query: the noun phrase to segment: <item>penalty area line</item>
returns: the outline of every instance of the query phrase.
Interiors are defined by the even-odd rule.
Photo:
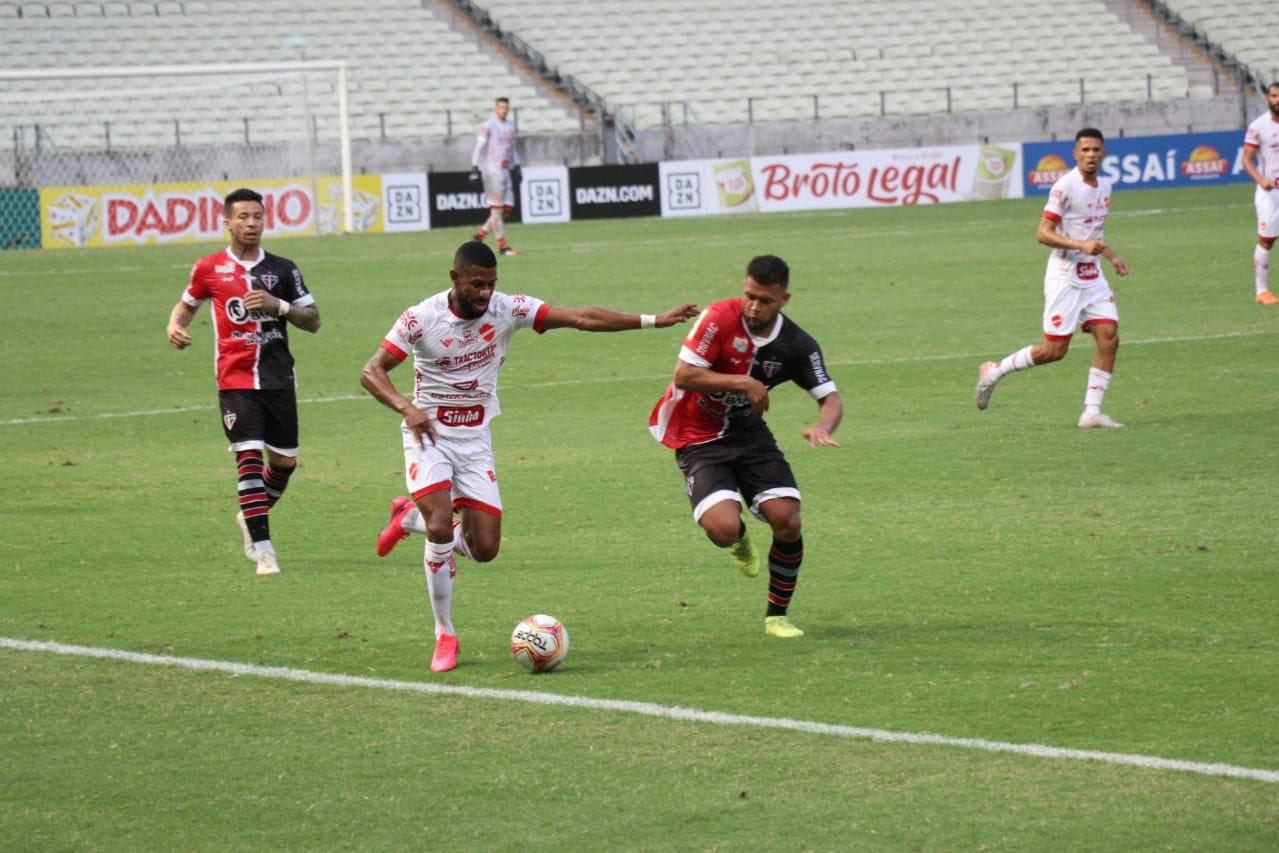
[[[781,718],[725,713],[643,702],[603,699],[542,692],[447,685],[316,672],[301,669],[132,652],[122,650],[0,637],[0,648],[124,662],[339,687],[396,691],[625,713],[677,721],[782,730],[883,743],[949,747],[1048,759],[1097,762],[1146,769],[1184,772],[1208,776],[1239,778],[1279,785],[1279,770],[1258,769],[1226,764],[1189,761],[1153,756],[955,737],[926,733],[912,733]]]

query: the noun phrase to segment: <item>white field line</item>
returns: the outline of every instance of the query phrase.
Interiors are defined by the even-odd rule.
[[[171,667],[339,687],[400,691],[439,696],[457,696],[475,699],[547,705],[632,714],[677,721],[783,730],[884,743],[950,747],[1049,759],[1102,762],[1108,764],[1236,778],[1279,784],[1279,771],[1215,763],[1194,762],[1153,756],[1055,747],[1039,744],[1024,744],[923,733],[900,732],[791,719],[725,713],[643,702],[602,699],[542,692],[446,685],[325,673],[289,668],[132,652],[120,650],[0,637],[0,648]]]
[[[41,415],[0,420],[0,427],[7,426],[49,424],[176,414],[213,410],[216,406],[206,404],[179,407],[77,415]],[[989,356],[990,352],[971,352],[872,359],[832,360],[827,362],[828,367],[878,366],[964,359],[975,359]],[[520,383],[513,388],[540,388],[668,379],[670,374],[619,376]],[[1123,346],[1192,342],[1248,337],[1273,334],[1268,330],[1245,332],[1230,332],[1192,336],[1164,337],[1136,340],[1124,340]],[[367,394],[348,394],[331,396],[299,399],[298,404],[316,404],[353,401],[372,401]]]

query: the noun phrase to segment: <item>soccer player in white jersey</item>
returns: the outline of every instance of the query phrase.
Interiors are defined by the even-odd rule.
[[[1255,303],[1265,305],[1279,304],[1279,298],[1269,290],[1269,274],[1271,250],[1279,233],[1279,82],[1273,82],[1266,90],[1267,111],[1252,122],[1246,130],[1242,163],[1245,170],[1256,183],[1254,199],[1258,225],[1258,239],[1254,254]]]
[[[504,232],[504,219],[514,211],[514,184],[518,179],[520,170],[517,147],[517,127],[508,117],[510,108],[509,99],[502,97],[496,100],[494,112],[480,127],[472,157],[471,181],[482,181],[489,208],[489,216],[475,235],[475,239],[482,242],[490,232],[497,236],[498,252],[508,256],[518,254],[507,242]]]
[[[487,245],[473,240],[457,249],[450,272],[451,287],[404,311],[363,369],[361,383],[376,399],[403,416],[401,431],[409,496],[392,500],[392,519],[377,539],[377,553],[383,557],[411,532],[426,534],[424,564],[435,623],[436,646],[430,669],[439,672],[455,668],[459,646],[450,613],[457,552],[479,563],[495,558],[500,547],[502,508],[488,422],[499,414],[497,381],[512,335],[523,328],[542,333],[550,329],[571,328],[592,333],[672,326],[698,315],[696,305],[684,304],[657,315],[623,313],[600,307],[556,307],[528,295],[508,295],[497,290],[497,258]],[[412,354],[415,392],[411,398],[399,393],[388,374]]]
[[[1117,306],[1099,259],[1105,257],[1120,277],[1128,275],[1129,266],[1105,240],[1104,230],[1113,184],[1098,175],[1105,153],[1103,133],[1092,127],[1077,132],[1073,151],[1077,166],[1053,184],[1037,230],[1038,242],[1052,248],[1044,281],[1043,343],[1019,349],[998,362],[982,363],[974,393],[978,410],[986,409],[996,384],[1009,373],[1064,359],[1076,326],[1093,335],[1096,345],[1078,426],[1082,428],[1115,428],[1124,426],[1100,411],[1113,371],[1119,344]]]

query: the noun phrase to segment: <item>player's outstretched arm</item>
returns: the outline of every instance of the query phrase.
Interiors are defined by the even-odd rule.
[[[646,315],[618,312],[604,307],[590,306],[575,308],[550,305],[544,320],[544,329],[569,328],[590,332],[614,332],[651,327],[664,328],[684,322],[697,316],[699,310],[695,304],[686,303],[656,315]]]
[[[843,412],[842,400],[837,392],[832,392],[819,401],[819,415],[818,422],[812,427],[802,430],[802,435],[812,447],[825,446],[839,447],[838,443],[833,439],[832,435],[842,420]]]
[[[186,348],[193,342],[188,328],[195,315],[197,309],[189,305],[184,300],[179,300],[172,309],[167,327],[167,337],[170,344],[174,349],[181,350]]]
[[[434,445],[435,439],[434,428],[426,414],[415,405],[411,400],[400,393],[389,376],[389,372],[402,362],[385,349],[379,348],[375,354],[367,361],[361,373],[361,384],[368,393],[384,405],[402,415],[406,424],[414,434],[419,446],[425,447],[427,441]]]

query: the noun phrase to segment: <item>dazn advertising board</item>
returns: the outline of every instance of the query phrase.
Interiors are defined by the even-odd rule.
[[[1116,188],[1138,188],[1143,189],[1185,187],[1247,182],[1251,181],[1242,166],[1244,132],[1232,131],[1136,137],[1109,138],[1105,141],[1106,153],[1100,171],[1102,177],[1113,182]],[[1023,144],[1024,190],[1026,196],[1046,196],[1056,180],[1074,167],[1073,140]]]
[[[431,172],[428,176],[428,190],[430,206],[430,223],[432,228],[466,226],[478,229],[489,216],[489,205],[480,181],[471,181],[469,172]],[[520,205],[514,205],[515,209],[511,215],[506,218],[507,222],[521,222]],[[519,186],[514,187],[515,196],[519,198]]]
[[[656,162],[636,165],[576,167],[569,169],[570,210],[572,220],[661,215],[662,207],[659,185],[659,167]]]

